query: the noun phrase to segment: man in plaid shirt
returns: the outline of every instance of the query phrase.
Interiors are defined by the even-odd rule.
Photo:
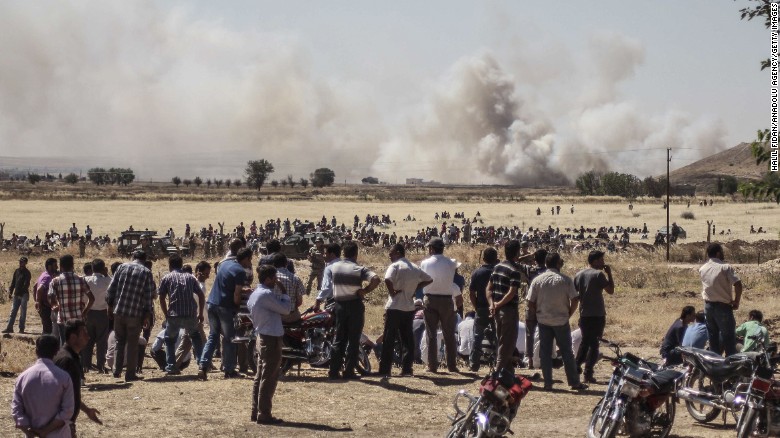
[[[109,319],[113,319],[116,342],[116,355],[114,377],[119,379],[125,359],[125,346],[127,350],[127,369],[125,377],[126,382],[141,380],[136,374],[136,370],[138,358],[138,341],[143,327],[149,324],[152,309],[153,297],[155,286],[151,271],[142,264],[147,260],[145,251],[138,250],[133,253],[133,261],[119,266],[106,293],[106,302],[108,306]]]
[[[277,287],[279,288],[290,297],[291,312],[287,315],[282,315],[282,322],[287,323],[294,322],[300,320],[301,316],[298,308],[302,304],[303,296],[306,292],[305,288],[301,280],[293,273],[286,269],[288,259],[284,254],[278,253],[272,257],[273,265],[277,270]]]
[[[59,258],[60,267],[62,271],[60,275],[52,280],[49,287],[48,297],[52,305],[52,310],[57,311],[57,323],[60,340],[64,343],[64,322],[71,319],[83,320],[88,313],[94,302],[94,297],[86,281],[74,272],[74,259],[72,255],[65,255]]]
[[[180,374],[180,369],[176,365],[176,341],[182,328],[192,341],[195,357],[201,357],[204,341],[201,337],[198,325],[203,323],[204,317],[205,297],[198,281],[192,274],[182,271],[183,259],[177,253],[169,257],[169,266],[170,272],[163,277],[159,286],[160,304],[167,321],[165,332],[166,360],[167,361],[166,372],[170,375]],[[193,296],[198,296],[197,306]],[[170,297],[170,303],[165,299]]]

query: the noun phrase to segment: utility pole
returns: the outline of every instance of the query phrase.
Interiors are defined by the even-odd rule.
[[[671,238],[670,219],[670,168],[671,155],[670,157],[671,148],[667,148],[667,170],[666,193],[666,259],[668,263],[670,260],[670,242]]]

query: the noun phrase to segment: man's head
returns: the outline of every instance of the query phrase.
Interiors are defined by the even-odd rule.
[[[326,246],[325,253],[325,261],[329,262],[340,257],[342,250],[340,245],[336,243],[331,243]]]
[[[22,256],[19,260],[19,267],[21,268],[25,268],[28,262],[28,261],[27,257]]]
[[[389,254],[390,259],[394,262],[395,261],[400,259],[401,258],[405,257],[405,247],[401,244],[396,244],[391,247]]]
[[[195,273],[198,280],[202,282],[209,278],[212,269],[210,263],[204,260],[198,263],[195,268]]]
[[[58,264],[57,259],[49,257],[45,262],[45,267],[46,271],[50,274],[54,274],[58,269]]]
[[[524,256],[525,255],[529,253],[529,243],[528,241],[524,241],[520,243],[521,247],[521,252]]]
[[[704,312],[697,312],[695,315],[695,320],[697,323],[704,324],[706,323],[706,316]]]
[[[74,259],[72,255],[64,255],[60,257],[59,263],[60,267],[63,272],[72,272],[74,269]]]
[[[143,262],[147,260],[147,256],[144,250],[137,250],[133,252],[132,256],[134,260],[141,262]]]
[[[99,258],[97,258],[92,261],[93,272],[105,275],[107,274],[107,270],[106,266],[105,261]]]
[[[315,240],[315,244],[318,249],[321,249],[324,245],[324,239],[321,237],[317,237]]]
[[[52,335],[42,335],[36,339],[35,345],[36,357],[43,359],[53,359],[60,347],[60,343],[58,338]]]
[[[262,284],[268,288],[273,288],[276,283],[277,268],[269,265],[260,265],[257,269],[258,277],[258,281]]]
[[[286,256],[285,255],[280,253],[277,253],[272,256],[271,262],[273,267],[278,269],[287,267],[288,260]]]
[[[757,310],[754,309],[749,312],[749,320],[757,321],[758,322],[762,322],[763,320],[763,314],[761,311]]]
[[[347,241],[343,247],[343,253],[345,258],[355,260],[358,255],[358,244],[354,241]]]
[[[111,264],[111,274],[114,275],[122,263],[120,262],[115,262]]]
[[[515,261],[519,257],[521,249],[521,245],[519,241],[515,239],[512,239],[507,242],[504,247],[506,260]]]
[[[237,238],[234,238],[230,240],[229,246],[229,250],[231,255],[237,255],[238,251],[244,246],[244,244],[241,239]]]
[[[482,255],[482,259],[485,263],[490,265],[497,264],[499,260],[498,259],[498,254],[496,249],[492,247],[489,247],[484,250]]]
[[[546,259],[548,253],[546,249],[541,248],[534,252],[534,259],[538,267],[545,267]]]
[[[605,252],[598,250],[594,250],[589,253],[588,258],[588,263],[592,269],[603,269],[605,264],[604,258]]]
[[[72,319],[65,322],[64,329],[65,341],[67,345],[71,347],[74,351],[79,352],[86,346],[90,338],[85,322],[79,319]]]
[[[279,240],[274,239],[274,240],[269,241],[266,245],[267,254],[270,254],[278,252],[281,250],[281,244]]]
[[[191,265],[189,264],[184,264],[181,269],[182,272],[186,273],[193,274],[193,269]]]
[[[183,260],[181,256],[177,254],[173,254],[169,256],[169,269],[170,271],[181,270],[183,266]]]
[[[716,258],[722,260],[724,259],[724,255],[722,246],[718,243],[710,243],[707,247],[706,251],[709,258]]]
[[[240,264],[245,268],[251,269],[251,265],[252,263],[251,259],[253,254],[251,248],[243,248],[238,251],[236,258],[239,264]]]
[[[441,238],[435,237],[430,239],[426,246],[428,247],[430,254],[443,254],[445,246],[444,242]]]
[[[548,253],[545,259],[545,266],[549,269],[559,269],[563,267],[564,261],[557,252]]]
[[[682,320],[684,325],[689,324],[694,321],[695,317],[696,311],[695,307],[691,306],[686,306],[682,308],[680,319]]]
[[[83,268],[83,272],[85,276],[89,276],[93,275],[94,271],[92,262],[88,262],[84,264]]]

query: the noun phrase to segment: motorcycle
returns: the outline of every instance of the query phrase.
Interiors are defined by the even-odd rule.
[[[737,424],[737,438],[746,438],[750,436],[773,437],[780,437],[780,381],[774,379],[775,368],[771,353],[776,352],[776,345],[766,349],[761,341],[760,336],[750,336],[759,346],[759,364],[755,367],[752,377],[745,390],[744,397],[738,396],[734,404],[743,406]]]
[[[453,403],[456,412],[454,416],[448,416],[452,426],[446,438],[487,437],[500,437],[512,432],[510,426],[519,408],[521,400],[525,397],[532,387],[531,381],[521,376],[503,372],[491,372],[481,381],[478,398],[463,390],[458,391]],[[461,403],[464,399],[467,404],[465,409],[461,409]]]
[[[593,410],[587,433],[588,438],[612,438],[620,431],[632,437],[647,436],[666,438],[671,431],[675,416],[676,392],[684,373],[670,369],[664,369],[653,363],[629,353],[622,353],[618,345],[603,339],[600,341],[614,351],[615,357],[603,357],[612,363],[615,368],[605,394]]]
[[[744,403],[746,393],[755,371],[762,361],[762,353],[755,352],[739,353],[727,357],[723,357],[710,351],[689,347],[677,347],[686,368],[685,373],[684,384],[677,394],[679,398],[685,400],[686,407],[689,413],[698,423],[709,423],[721,414],[731,413],[736,419]]]

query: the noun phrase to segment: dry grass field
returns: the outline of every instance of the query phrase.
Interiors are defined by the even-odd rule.
[[[260,427],[248,422],[251,380],[225,380],[213,373],[209,382],[195,381],[192,367],[176,378],[165,378],[147,358],[144,381],[127,386],[109,377],[88,374],[85,401],[101,410],[105,426],[90,425],[84,417],[79,420],[82,436],[141,436],[153,433],[163,436],[444,436],[452,398],[461,387],[476,392],[478,376],[471,374],[442,374],[430,376],[417,367],[415,378],[394,378],[384,385],[376,377],[348,383],[326,383],[324,370],[305,369],[300,377],[294,376],[280,384],[275,401],[275,413],[291,423],[283,427]],[[575,215],[569,214],[570,199],[548,199],[510,203],[444,203],[268,201],[204,203],[200,202],[62,201],[0,201],[0,222],[6,222],[5,235],[16,232],[30,235],[52,229],[63,231],[74,221],[82,228],[88,223],[99,233],[115,234],[129,226],[162,230],[172,227],[181,234],[185,222],[195,226],[226,221],[228,226],[279,217],[310,219],[335,215],[339,221],[350,223],[354,214],[390,214],[398,223],[385,231],[406,234],[424,226],[434,226],[433,214],[437,211],[463,211],[471,217],[479,210],[487,224],[544,227],[551,224],[559,227],[617,225],[657,228],[665,221],[665,211],[656,203],[637,203],[631,212],[625,203],[575,203]],[[688,231],[688,242],[672,248],[673,263],[667,265],[662,253],[638,249],[606,256],[616,276],[616,294],[606,298],[608,314],[606,336],[647,357],[656,356],[661,338],[683,305],[703,306],[696,269],[703,255],[706,221],[714,218],[717,229],[731,228],[726,256],[735,262],[746,289],[737,320],[744,321],[750,308],[762,309],[774,339],[780,335],[780,263],[774,260],[757,265],[759,251],[763,260],[780,258],[777,224],[778,206],[774,204],[716,202],[713,207],[690,206],[697,219],[680,220],[685,204],[672,204],[672,218]],[[599,383],[584,394],[531,392],[514,422],[515,436],[554,437],[583,436],[591,411],[605,387]],[[28,342],[3,338],[1,351],[9,353],[0,366],[0,372],[17,373],[30,364],[34,357]],[[733,420],[726,428],[695,425],[682,407],[673,430],[673,437],[733,437]],[[382,285],[370,298],[365,332],[374,338],[382,331],[382,305],[387,294]],[[6,408],[0,409],[0,436],[14,436],[9,407],[14,378],[0,378],[0,399]],[[463,262],[461,272],[467,277],[478,264],[481,247],[452,246],[445,253]],[[382,273],[388,260],[381,249],[364,249],[358,260]],[[0,254],[0,284],[6,287],[17,261],[17,254]],[[565,273],[572,275],[585,264],[585,253],[565,253]],[[28,332],[41,330],[36,313],[30,308]],[[37,276],[43,264],[42,256],[30,259],[30,268]],[[748,234],[751,223],[769,230],[769,235]],[[296,269],[303,278],[308,276],[307,262],[296,262]],[[596,374],[604,382],[611,370],[603,363]],[[0,303],[0,322],[5,323],[10,305]],[[561,216],[550,216],[549,207],[560,203]],[[166,266],[157,263],[154,274],[163,275]],[[416,217],[418,222],[401,222],[408,213]],[[410,254],[411,261],[420,261],[424,254]],[[563,371],[556,370],[556,379],[563,380]],[[78,265],[99,254],[88,254]],[[537,206],[542,207],[542,216],[534,214]],[[108,254],[102,255],[108,262],[116,259]]]

